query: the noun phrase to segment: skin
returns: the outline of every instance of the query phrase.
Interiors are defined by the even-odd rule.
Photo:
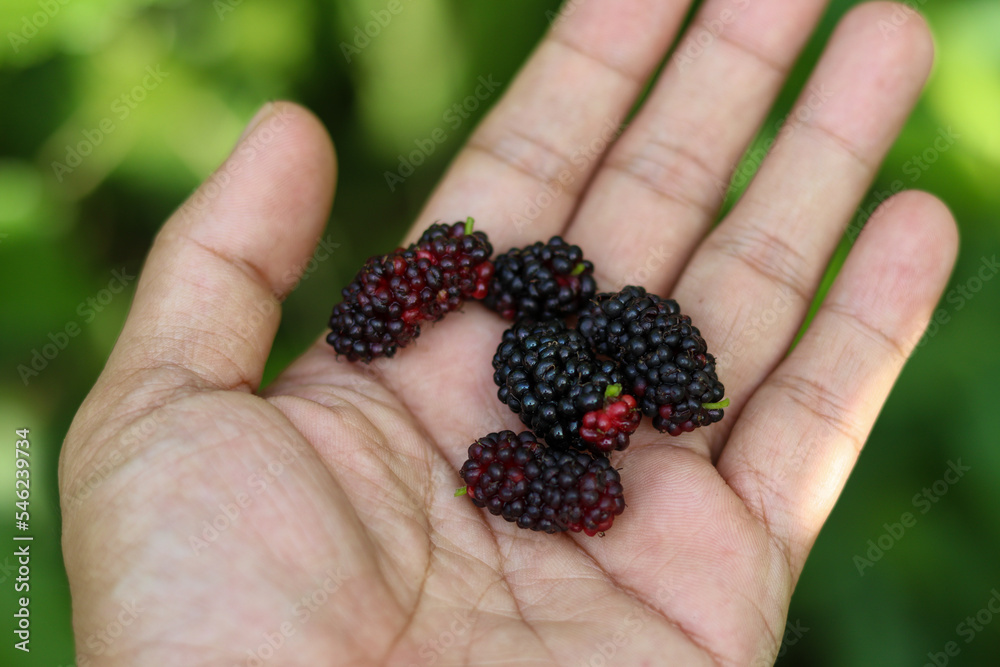
[[[644,424],[618,456],[629,507],[604,538],[524,532],[452,495],[468,444],[485,433],[520,425],[495,396],[489,361],[505,324],[476,304],[430,327],[414,345],[371,367],[339,361],[321,338],[263,391],[258,387],[285,297],[313,250],[328,217],[336,171],[332,147],[318,119],[288,102],[268,105],[214,178],[165,224],[150,252],[122,335],[66,438],[60,466],[65,551],[80,664],[99,665],[427,665],[492,664],[767,665],[779,650],[790,597],[812,544],[840,493],[874,421],[946,283],[958,242],[948,209],[930,195],[906,191],[888,201],[870,219],[806,335],[788,353],[832,252],[920,91],[934,56],[923,19],[884,2],[861,6],[842,19],[791,118],[741,201],[719,226],[711,228],[723,191],[825,4],[817,0],[709,1],[627,130],[603,147],[660,61],[683,18],[686,3],[655,0],[595,1],[572,4],[458,156],[409,233],[410,242],[431,222],[475,216],[499,251],[559,233],[585,249],[605,290],[633,281],[678,300],[716,352],[731,404],[722,423],[673,439]]]

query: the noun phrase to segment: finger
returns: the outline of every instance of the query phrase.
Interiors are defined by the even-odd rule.
[[[639,281],[657,293],[673,284],[689,255],[711,224],[731,179],[731,173],[780,90],[795,59],[826,4],[826,0],[747,2],[743,0],[713,0],[706,2],[672,56],[649,101],[607,157],[567,235],[593,258],[602,283],[609,288]],[[645,267],[647,259],[655,263],[655,274],[636,278],[636,266]]]
[[[295,285],[324,227],[331,201],[335,168],[332,146],[320,122],[305,109],[279,101],[263,108],[227,160],[166,223],[153,245],[141,275],[132,308],[104,375],[111,384],[124,374],[146,369],[171,371],[177,384],[252,390],[258,386],[280,317],[280,302]]]
[[[957,234],[950,212],[938,201],[925,193],[909,192],[891,199],[864,230],[813,323],[798,346],[755,393],[746,406],[718,463],[718,471],[764,525],[787,555],[793,576],[797,577],[808,552],[841,491],[887,395],[923,331],[948,279],[957,252]]]
[[[477,227],[486,230],[498,251],[560,232],[609,141],[613,139],[632,104],[672,41],[688,3],[653,0],[592,0],[569,2],[551,30],[501,100],[476,131],[455,160],[410,233],[413,239],[434,220],[458,220],[470,215],[477,218]]]
[[[878,26],[891,15],[892,3],[866,4],[848,14],[836,31],[807,88],[762,169],[731,215],[707,238],[692,260],[673,294],[701,328],[718,358],[719,375],[733,404],[730,414],[736,416],[745,399],[787,352],[849,218],[867,190],[884,155],[896,137],[919,94],[933,60],[933,46],[926,25],[920,20],[910,20],[888,40]],[[706,433],[712,449],[716,453],[727,435],[731,417]]]

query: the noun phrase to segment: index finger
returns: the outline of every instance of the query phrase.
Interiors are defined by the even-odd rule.
[[[674,38],[689,3],[654,0],[572,0],[566,4],[547,35],[507,91],[459,153],[409,234],[412,241],[433,221],[477,218],[477,227],[487,232],[497,250],[558,234],[565,226],[580,194],[610,143],[614,140],[624,118]]]

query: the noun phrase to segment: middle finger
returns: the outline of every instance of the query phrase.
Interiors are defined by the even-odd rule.
[[[646,105],[610,153],[566,235],[593,259],[603,289],[638,281],[654,292],[667,291],[713,220],[730,181],[731,172],[771,106],[801,48],[826,5],[826,0],[757,0],[711,0],[705,4],[677,48]],[[636,248],[642,248],[639,265],[656,261],[656,276],[645,280],[635,277]]]

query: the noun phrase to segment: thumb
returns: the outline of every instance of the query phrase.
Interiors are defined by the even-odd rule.
[[[256,390],[280,320],[280,302],[298,281],[324,227],[332,199],[336,167],[332,144],[320,122],[305,109],[287,102],[268,103],[258,112],[226,161],[166,223],[154,243],[140,277],[132,309],[102,377],[107,384],[142,370],[162,374],[165,383],[191,387]]]

